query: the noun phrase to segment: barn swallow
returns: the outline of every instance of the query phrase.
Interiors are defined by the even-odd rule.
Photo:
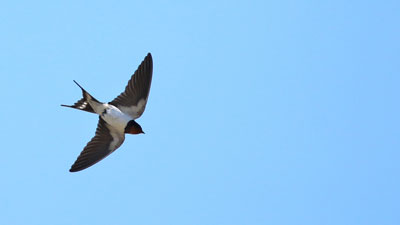
[[[73,108],[100,115],[95,135],[88,143],[69,170],[71,172],[76,172],[88,168],[106,157],[120,147],[124,141],[125,137],[125,133],[130,134],[139,134],[144,133],[141,126],[134,120],[141,116],[145,109],[149,94],[152,78],[153,66],[152,57],[149,52],[129,81],[124,91],[112,101],[108,103],[103,103],[99,101],[92,96],[74,80],[74,82],[81,88],[83,97],[73,105],[61,105],[61,106]]]

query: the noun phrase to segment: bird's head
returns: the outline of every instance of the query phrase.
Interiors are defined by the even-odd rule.
[[[125,133],[132,134],[138,134],[143,133],[144,135],[144,133],[141,126],[136,122],[134,120],[130,120],[127,124],[125,128]]]

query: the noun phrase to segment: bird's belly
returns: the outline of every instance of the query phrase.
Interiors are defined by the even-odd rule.
[[[120,131],[124,132],[125,128],[127,124],[131,119],[131,118],[123,113],[119,110],[113,109],[108,109],[104,112],[106,113],[102,113],[101,116],[108,124],[117,129]]]

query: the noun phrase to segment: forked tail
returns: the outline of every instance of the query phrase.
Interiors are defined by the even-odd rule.
[[[73,81],[81,88],[83,97],[78,101],[72,105],[67,105],[61,104],[61,106],[73,108],[85,111],[92,113],[96,113],[95,112],[89,103],[88,100],[89,99],[96,102],[100,103],[98,100],[93,97],[83,88],[74,80]]]

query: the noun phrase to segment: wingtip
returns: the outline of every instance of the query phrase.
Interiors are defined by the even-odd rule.
[[[80,170],[72,167],[69,169],[69,173],[70,171],[71,173],[80,171]]]
[[[78,166],[74,163],[73,166],[72,164],[69,170],[69,172],[74,173],[72,172],[77,172],[82,170],[82,168]]]

